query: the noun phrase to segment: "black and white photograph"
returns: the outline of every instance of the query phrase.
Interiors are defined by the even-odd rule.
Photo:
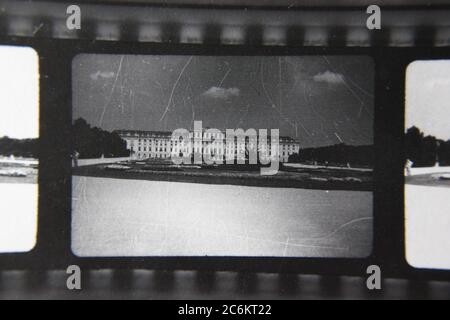
[[[373,61],[367,56],[209,56],[80,54],[72,62],[73,79],[72,224],[72,251],[79,256],[262,256],[285,257],[366,257],[371,254],[373,217]]]
[[[29,251],[35,246],[37,229],[38,173],[38,147],[39,125],[39,81],[38,58],[36,51],[28,47],[0,46],[0,184],[0,253],[19,252]]]
[[[298,300],[450,300],[450,1],[442,0],[239,0],[81,0],[77,2],[46,0],[0,0],[0,300],[146,300],[146,314],[162,314],[165,318],[206,319],[228,316],[272,318],[285,314],[303,315]]]
[[[406,146],[405,185],[406,253],[408,262],[415,267],[421,268],[450,269],[450,198],[450,108],[449,104],[450,96],[450,60],[436,60],[434,61],[415,61],[408,66],[406,77],[406,105],[405,109],[406,123],[405,148]]]

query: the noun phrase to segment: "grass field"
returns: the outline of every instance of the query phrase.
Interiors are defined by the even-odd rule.
[[[373,187],[372,171],[343,168],[330,168],[322,167],[318,168],[305,166],[300,168],[290,167],[282,167],[276,175],[264,176],[260,174],[260,165],[249,165],[189,166],[176,166],[170,161],[159,161],[155,160],[139,162],[121,162],[130,169],[124,170],[109,170],[108,165],[98,164],[73,168],[73,175],[84,176],[133,180],[188,182],[206,184],[223,184],[232,185],[289,188],[297,188],[331,190],[342,190],[371,191]]]
[[[72,247],[74,253],[80,256],[276,256],[303,257],[364,257],[370,255],[372,246],[373,206],[372,192],[312,190],[292,188],[273,188],[246,186],[155,181],[100,178],[81,176],[73,176]]]
[[[406,253],[408,262],[414,267],[423,268],[433,268],[450,269],[450,188],[447,187],[412,184],[405,184],[406,246]]]

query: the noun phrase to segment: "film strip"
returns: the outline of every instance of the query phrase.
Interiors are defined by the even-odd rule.
[[[45,299],[155,299],[159,300],[178,299],[225,300],[232,296],[237,300],[246,299],[258,300],[263,299],[396,299],[436,299],[441,300],[448,299],[449,284],[444,281],[424,281],[397,279],[383,279],[380,291],[368,291],[365,282],[365,278],[342,276],[297,275],[258,273],[176,271],[128,270],[115,270],[103,269],[83,272],[82,291],[69,291],[66,286],[67,275],[65,271],[28,272],[24,271],[2,271],[2,288],[0,295],[1,299],[33,299],[37,297]]]
[[[16,37],[109,41],[118,41],[154,43],[224,45],[290,46],[347,47],[415,47],[422,46],[443,47],[448,46],[448,37],[450,30],[447,24],[448,19],[445,7],[388,7],[383,10],[383,28],[371,30],[366,27],[368,15],[365,8],[312,8],[287,10],[277,9],[240,9],[152,6],[128,6],[82,3],[77,7],[82,11],[83,26],[78,29],[68,29],[67,23],[69,3],[50,2],[46,3],[47,11],[42,13],[42,4],[3,1],[3,16],[1,29],[4,36]],[[100,17],[97,12],[102,12]]]
[[[308,295],[302,288],[313,288],[313,297],[363,296],[385,298],[448,298],[449,271],[444,269],[424,269],[411,267],[406,260],[405,249],[404,159],[405,73],[409,63],[418,60],[441,60],[450,57],[449,7],[382,7],[382,24],[380,30],[369,30],[366,24],[369,15],[365,8],[336,7],[332,8],[258,8],[108,4],[99,4],[84,2],[76,4],[81,11],[81,28],[70,30],[67,26],[71,3],[50,2],[0,1],[0,45],[32,47],[39,56],[40,133],[39,140],[39,203],[37,241],[34,249],[26,253],[0,253],[1,285],[6,295],[15,290],[11,284],[19,280],[23,283],[22,297],[27,290],[51,290],[56,296],[64,291],[58,279],[66,277],[65,269],[71,265],[79,266],[83,272],[84,282],[94,293],[117,288],[124,292],[137,291],[144,297],[151,291],[153,296],[174,297],[187,288],[201,295],[216,295],[219,299],[224,291],[258,297],[265,290],[296,298]],[[73,252],[73,195],[76,187],[72,183],[72,124],[74,120],[74,58],[84,54],[106,55],[215,56],[253,57],[338,56],[369,56],[374,62],[374,145],[375,159],[373,175],[373,244],[369,257],[221,256],[123,256],[76,256]],[[367,267],[377,265],[383,273],[383,291],[379,294],[367,291],[365,280],[368,276]]]

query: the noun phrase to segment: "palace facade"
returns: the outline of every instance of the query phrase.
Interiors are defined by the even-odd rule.
[[[174,155],[182,156],[197,154],[207,154],[211,159],[216,161],[222,159],[224,162],[230,159],[245,159],[248,155],[250,150],[255,151],[255,154],[259,153],[261,162],[270,160],[278,157],[280,162],[287,162],[290,155],[299,152],[300,146],[298,142],[290,137],[282,136],[278,137],[278,148],[273,155],[271,149],[271,144],[277,142],[272,140],[270,136],[264,139],[263,143],[260,143],[259,138],[251,138],[227,140],[226,135],[218,130],[214,131],[210,130],[200,130],[189,132],[189,139],[173,139],[172,132],[158,131],[118,130],[116,132],[126,143],[127,149],[131,151],[131,157],[135,159],[143,159],[154,158],[169,159]]]

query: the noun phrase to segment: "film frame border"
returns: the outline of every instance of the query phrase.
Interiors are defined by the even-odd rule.
[[[40,146],[43,151],[40,158],[39,177],[40,188],[37,245],[33,251],[23,254],[0,254],[0,264],[3,269],[45,270],[66,268],[69,264],[76,264],[85,269],[113,268],[118,269],[133,268],[183,270],[221,270],[333,275],[364,275],[368,265],[375,264],[380,266],[385,276],[413,279],[450,280],[450,272],[441,270],[419,270],[409,266],[406,261],[404,248],[403,159],[402,151],[404,127],[404,73],[409,62],[424,59],[440,59],[450,57],[450,47],[383,47],[383,45],[367,47],[348,47],[335,45],[323,46],[266,46],[247,43],[238,45],[188,44],[175,42],[147,43],[128,41],[57,39],[42,37],[16,37],[7,35],[0,37],[0,44],[27,46],[34,48],[39,54],[41,76],[40,81],[41,112],[40,121]],[[372,255],[366,259],[306,258],[220,257],[204,257],[79,258],[72,255],[70,248],[71,169],[70,160],[70,146],[66,145],[70,138],[71,110],[71,59],[79,53],[140,54],[247,55],[367,55],[373,57],[375,64],[375,141],[376,155],[374,201],[374,239]],[[422,37],[426,38],[427,30]]]

